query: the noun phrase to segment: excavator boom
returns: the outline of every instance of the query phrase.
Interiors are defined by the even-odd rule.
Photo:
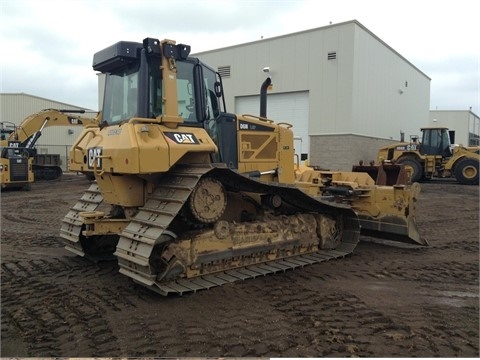
[[[98,117],[92,118],[76,115],[85,113],[85,110],[65,109],[46,109],[28,116],[19,125],[14,127],[13,131],[9,132],[8,136],[0,141],[0,146],[7,146],[9,142],[18,142],[20,147],[33,147],[40,136],[42,131],[45,127],[56,126],[77,126],[98,125]],[[32,139],[36,137],[33,141]]]

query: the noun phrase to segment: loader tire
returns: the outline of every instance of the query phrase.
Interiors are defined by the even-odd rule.
[[[454,174],[457,181],[463,184],[470,185],[479,185],[479,161],[474,159],[469,158],[465,158],[461,160],[455,165],[455,169]]]
[[[410,157],[403,157],[405,158],[400,158],[397,162],[397,164],[401,164],[404,165],[411,174],[411,176],[410,180],[412,183],[417,182],[421,180],[423,176],[423,168],[421,164],[414,158]]]

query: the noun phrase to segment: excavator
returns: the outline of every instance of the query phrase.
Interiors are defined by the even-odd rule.
[[[60,235],[68,251],[94,261],[117,259],[119,271],[137,283],[162,295],[190,293],[234,282],[289,270],[346,256],[353,252],[361,234],[420,245],[429,245],[419,234],[415,220],[415,206],[420,189],[418,184],[406,184],[400,170],[395,174],[386,167],[374,180],[367,172],[346,172],[318,170],[301,164],[293,146],[294,136],[291,124],[268,119],[261,106],[266,102],[267,79],[262,85],[260,115],[236,115],[226,111],[221,75],[190,54],[190,46],[166,39],[145,38],[142,43],[121,41],[96,53],[93,58],[93,69],[105,75],[104,102],[99,117],[100,126],[84,129],[70,150],[70,171],[93,171],[95,180],[62,220]]]
[[[60,177],[63,172],[57,161],[51,161],[52,157],[45,154],[37,154],[35,146],[45,127],[56,126],[98,126],[97,118],[92,118],[76,115],[85,113],[85,110],[51,109],[46,109],[30,115],[23,120],[20,125],[16,126],[8,130],[2,125],[2,132],[0,142],[0,147],[5,148],[14,148],[21,149],[24,154],[29,154],[26,156],[32,158],[32,167],[35,180],[54,180]]]

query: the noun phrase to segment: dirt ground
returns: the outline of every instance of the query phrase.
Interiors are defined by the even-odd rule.
[[[385,245],[363,236],[352,256],[283,273],[249,280],[181,296],[163,297],[143,288],[118,272],[118,266],[113,262],[93,264],[64,250],[59,237],[60,221],[90,184],[83,176],[65,175],[60,181],[35,183],[30,192],[10,191],[1,193],[1,357],[351,357],[479,357],[479,187],[439,181],[423,184],[418,206],[417,221],[420,232],[432,245],[427,248]]]

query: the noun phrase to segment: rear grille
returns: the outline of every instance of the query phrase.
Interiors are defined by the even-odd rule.
[[[10,159],[10,177],[11,181],[28,181],[28,158],[14,158]]]

